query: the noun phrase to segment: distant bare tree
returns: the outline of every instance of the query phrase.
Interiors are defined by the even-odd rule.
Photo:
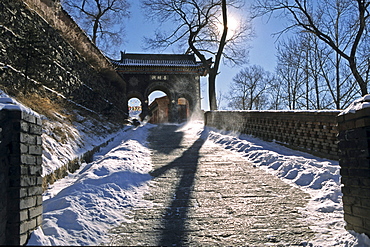
[[[305,74],[302,68],[302,64],[304,66],[305,62],[305,58],[304,51],[299,43],[296,38],[291,38],[286,41],[279,43],[278,48],[278,62],[276,72],[283,87],[283,99],[288,109],[292,110],[301,108],[303,103],[305,92]]]
[[[233,82],[230,87],[229,96],[229,107],[235,110],[254,110],[269,109],[267,91],[272,84],[274,80],[273,76],[269,72],[265,71],[262,67],[257,65],[252,66],[243,68],[233,79]]]
[[[338,1],[326,0],[311,1],[303,0],[257,0],[254,8],[257,15],[264,15],[278,12],[284,16],[290,18],[293,25],[286,29],[297,28],[300,30],[316,36],[347,61],[353,75],[359,86],[362,96],[368,93],[367,83],[360,71],[360,67],[358,60],[359,47],[363,45],[368,31],[370,12],[370,1],[366,0],[336,0]],[[341,32],[341,35],[348,35],[348,40],[347,44],[340,43],[336,42],[336,33],[338,25],[332,25],[337,21],[342,22],[342,27],[346,27],[345,31]],[[340,4],[340,11],[345,11],[346,17],[344,18],[333,18],[333,10],[337,11]]]
[[[129,17],[129,12],[128,10],[130,6],[127,0],[61,0],[63,6],[75,19],[80,26],[90,35],[92,42],[105,52],[108,53],[112,48],[112,44],[121,44],[123,40],[124,28],[122,18]]]
[[[283,102],[283,86],[281,82],[275,73],[274,75],[271,75],[271,80],[269,80],[269,85],[268,90],[266,94],[268,95],[269,99],[269,110],[280,110],[285,109],[285,106]]]
[[[286,104],[289,109],[342,109],[360,95],[358,87],[349,68],[335,52],[320,42],[317,37],[304,33],[300,34],[283,42],[279,42],[278,51],[278,64],[276,72],[282,84],[284,85],[282,91]]]
[[[211,110],[217,110],[217,104],[215,83],[219,70],[221,59],[225,58],[235,64],[242,64],[246,61],[247,53],[247,47],[245,42],[251,37],[252,32],[249,22],[241,21],[236,29],[230,31],[228,23],[230,15],[227,8],[241,9],[243,1],[239,0],[142,0],[146,12],[150,18],[155,19],[162,23],[165,22],[170,22],[172,26],[170,33],[163,29],[156,32],[155,38],[147,38],[148,48],[156,49],[161,48],[168,48],[176,43],[188,53],[193,52],[200,60],[208,73],[208,84],[209,104]]]

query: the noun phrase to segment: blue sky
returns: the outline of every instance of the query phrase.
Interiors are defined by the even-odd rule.
[[[251,40],[249,44],[251,45],[249,60],[249,65],[260,65],[266,70],[273,72],[276,65],[276,38],[272,34],[284,29],[284,25],[281,20],[273,19],[268,21],[267,18],[261,18],[254,20],[253,27],[255,31],[256,37]],[[143,49],[143,40],[144,36],[149,36],[154,33],[155,29],[158,27],[158,23],[155,23],[146,19],[140,7],[140,1],[132,1],[130,9],[131,15],[130,19],[124,21],[126,30],[125,37],[126,42],[119,49],[128,53],[154,53],[157,51],[147,51]],[[220,73],[216,82],[217,94],[221,91],[224,96],[227,95],[232,78],[238,73],[242,67],[237,67],[231,68],[223,65],[220,69]],[[208,110],[207,85],[207,78],[203,77],[201,80],[202,94],[202,109]],[[169,49],[162,53],[176,53],[176,46],[172,49]],[[223,101],[221,107],[226,106],[227,102]],[[116,58],[119,58],[119,52],[118,50]]]

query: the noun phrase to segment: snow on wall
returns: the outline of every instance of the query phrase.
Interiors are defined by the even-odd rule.
[[[303,151],[316,155],[333,159],[337,159],[338,155],[337,137],[337,122],[336,118],[340,111],[333,110],[331,111],[218,111],[206,112],[205,117],[205,124],[211,127],[215,127],[219,129],[235,131],[255,136],[265,140],[272,141]]]

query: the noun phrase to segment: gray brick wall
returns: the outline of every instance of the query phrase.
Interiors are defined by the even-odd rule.
[[[338,159],[337,130],[337,123],[336,116],[342,111],[214,111],[205,113],[205,124],[212,127],[249,134],[267,141],[274,141],[286,146],[322,157],[333,159]]]
[[[0,172],[0,191],[2,200],[0,202],[0,245],[22,245],[26,243],[32,231],[42,224],[42,157],[41,134],[42,130],[40,118],[27,112],[15,109],[9,110],[4,109],[0,111],[0,159],[1,163]]]
[[[96,61],[87,55],[93,56],[99,51],[93,44],[89,45],[95,49],[83,51],[77,49],[83,42],[86,47],[89,40],[68,14],[58,4],[54,4],[49,0],[38,1],[26,0],[0,0],[0,83],[1,89],[11,96],[17,96],[19,92],[36,93],[40,96],[45,97],[64,105],[70,104],[69,100],[96,112],[115,119],[123,120],[126,116],[124,111],[127,107],[126,91],[126,84],[103,55]],[[36,10],[38,5],[43,6],[44,13],[54,16],[54,22],[49,24],[46,19],[39,15],[42,11],[37,12],[24,3],[38,2]],[[72,36],[85,37],[85,39],[67,39],[68,32]],[[63,32],[55,27],[63,24]],[[28,80],[24,80],[26,71]]]
[[[344,218],[347,224],[346,229],[355,231],[359,233],[364,233],[370,236],[370,108],[365,108],[354,113],[350,113],[338,117],[338,125],[339,135],[338,134],[340,152],[339,152],[342,180],[343,188],[342,186],[344,211]]]

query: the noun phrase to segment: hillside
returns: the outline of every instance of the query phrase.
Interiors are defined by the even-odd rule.
[[[104,145],[120,131],[125,125],[121,122],[115,122],[107,117],[92,111],[65,98],[64,103],[53,102],[49,98],[34,94],[28,94],[26,95],[21,94],[11,97],[22,105],[31,109],[39,114],[42,120],[43,126],[42,142],[43,150],[43,188],[46,189],[49,183],[51,184],[57,179],[66,176],[68,172],[72,172],[76,170],[83,161],[90,161],[94,152],[98,151],[100,146]],[[0,90],[0,97],[8,97],[10,96]]]

